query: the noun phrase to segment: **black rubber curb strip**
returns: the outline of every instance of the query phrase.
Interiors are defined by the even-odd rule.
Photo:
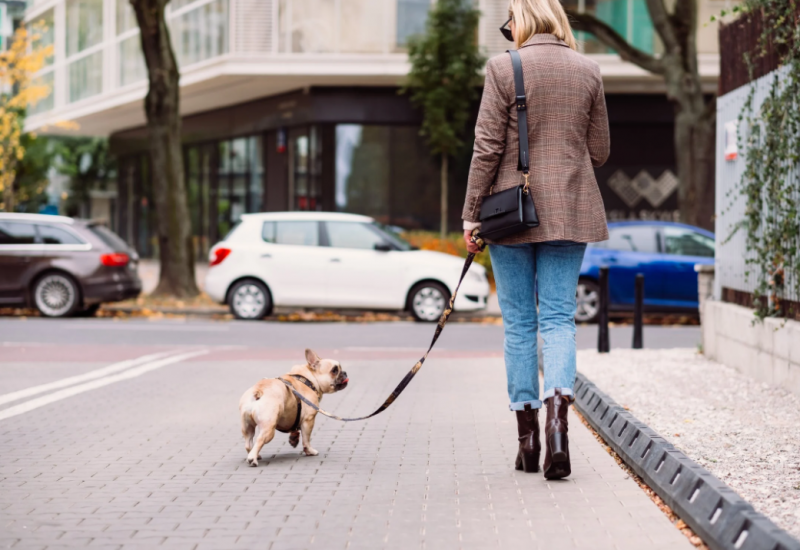
[[[575,407],[612,448],[712,550],[800,550],[800,542],[760,513],[728,486],[692,460],[614,401],[583,375],[578,373],[575,387]]]

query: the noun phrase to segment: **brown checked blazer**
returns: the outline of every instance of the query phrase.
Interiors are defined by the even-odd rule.
[[[597,63],[574,51],[553,34],[535,34],[520,49],[526,92],[530,150],[530,178],[532,194],[540,221],[540,226],[498,240],[495,244],[513,244],[565,240],[579,242],[596,242],[608,239],[605,211],[593,168],[604,164],[609,155],[610,145],[607,113],[601,75]],[[485,85],[475,131],[475,142],[462,218],[467,222],[478,222],[482,199],[495,183],[494,193],[525,183],[521,172],[517,170],[519,144],[512,64],[508,52],[489,59],[486,69]]]

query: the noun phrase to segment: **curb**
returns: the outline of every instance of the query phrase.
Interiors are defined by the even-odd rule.
[[[732,489],[684,454],[652,429],[637,419],[603,392],[583,374],[578,373],[575,385],[575,407],[612,448],[712,550],[800,550],[800,542],[756,510]]]

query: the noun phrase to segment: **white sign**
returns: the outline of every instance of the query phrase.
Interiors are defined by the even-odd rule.
[[[725,123],[725,145],[724,156],[726,161],[735,161],[738,157],[738,121],[733,121]]]

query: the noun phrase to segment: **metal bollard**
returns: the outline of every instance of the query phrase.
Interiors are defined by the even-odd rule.
[[[633,349],[643,349],[643,312],[644,290],[644,275],[640,273],[636,275],[635,284],[634,320],[633,335],[633,341],[632,345]]]
[[[598,337],[598,353],[606,353],[610,351],[608,326],[609,292],[609,284],[608,280],[609,270],[608,266],[604,266],[599,269],[599,290],[600,294],[599,299]]]

